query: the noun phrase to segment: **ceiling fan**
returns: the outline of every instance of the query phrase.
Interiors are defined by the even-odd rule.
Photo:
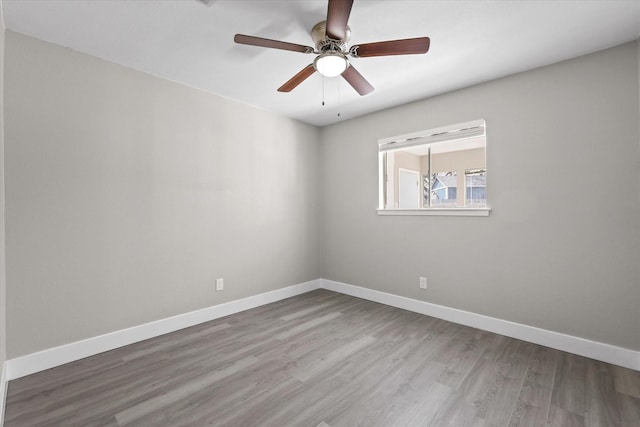
[[[285,50],[317,55],[313,62],[304,68],[279,88],[278,92],[289,92],[317,71],[328,77],[334,77],[340,75],[361,95],[366,95],[374,90],[373,86],[353,67],[347,57],[357,58],[381,56],[413,54],[423,54],[427,52],[430,45],[429,37],[424,37],[377,42],[354,45],[347,49],[347,44],[350,38],[351,32],[348,21],[354,0],[328,0],[327,20],[318,23],[311,29],[311,36],[316,48],[287,42],[240,34],[235,34],[234,43],[263,47]]]

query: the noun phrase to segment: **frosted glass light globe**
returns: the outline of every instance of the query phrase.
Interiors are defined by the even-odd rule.
[[[318,72],[327,77],[335,77],[343,73],[346,69],[348,65],[348,61],[342,53],[336,52],[327,52],[318,56],[314,61],[314,67]]]

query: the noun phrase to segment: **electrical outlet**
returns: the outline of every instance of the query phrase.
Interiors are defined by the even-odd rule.
[[[420,289],[426,290],[427,288],[427,278],[425,277],[420,277],[419,280],[419,285]]]
[[[217,279],[216,280],[216,291],[220,291],[224,290],[224,280],[223,278],[219,278]]]

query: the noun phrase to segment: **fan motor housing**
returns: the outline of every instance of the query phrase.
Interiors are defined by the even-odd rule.
[[[351,35],[351,31],[349,26],[346,27],[345,36],[344,40],[337,40],[329,38],[326,34],[326,21],[320,21],[311,29],[311,37],[315,45],[317,52],[321,53],[329,51],[334,51],[345,52]]]

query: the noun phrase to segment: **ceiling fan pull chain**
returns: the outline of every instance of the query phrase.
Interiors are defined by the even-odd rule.
[[[340,117],[341,99],[341,94],[340,90],[341,86],[341,82],[339,80],[338,85],[338,110],[337,117]]]
[[[321,75],[322,85],[322,106],[325,106],[325,76],[323,75]]]

